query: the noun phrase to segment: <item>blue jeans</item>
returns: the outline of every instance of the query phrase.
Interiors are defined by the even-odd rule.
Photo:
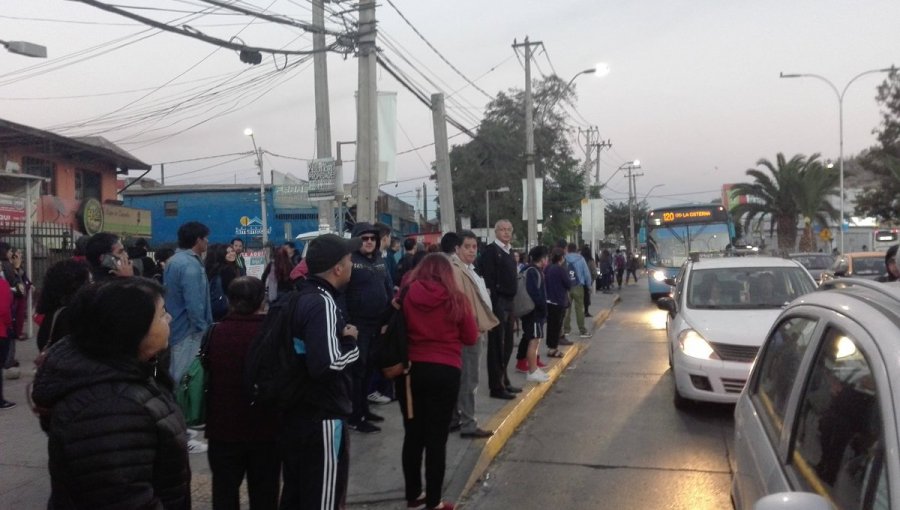
[[[189,367],[191,363],[198,354],[203,334],[203,332],[196,332],[188,335],[178,343],[170,346],[170,353],[171,357],[170,372],[176,385],[180,383],[181,379]]]

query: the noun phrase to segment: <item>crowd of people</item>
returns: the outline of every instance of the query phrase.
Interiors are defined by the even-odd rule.
[[[441,499],[449,434],[473,439],[488,438],[494,433],[479,426],[476,418],[479,365],[486,362],[490,398],[512,401],[523,389],[513,384],[507,369],[514,351],[525,382],[541,384],[550,380],[539,355],[544,341],[547,357],[561,358],[576,329],[581,338],[590,338],[585,301],[608,265],[620,286],[624,272],[637,277],[626,252],[604,253],[596,258],[573,243],[534,247],[522,258],[512,248],[513,224],[503,219],[495,224],[495,240],[484,247],[472,231],[446,232],[439,243],[427,248],[407,238],[402,247],[385,224],[357,223],[349,240],[329,233],[310,241],[304,258],[290,242],[276,249],[261,278],[248,276],[241,238],[226,244],[209,244],[210,229],[193,221],[178,228],[178,250],[157,250],[151,259],[145,242],[126,250],[118,236],[104,232],[79,241],[76,256],[49,267],[36,311],[41,319],[37,340],[40,353],[31,398],[48,440],[51,508],[191,508],[189,453],[206,453],[211,471],[213,508],[239,509],[239,489],[245,477],[252,509],[343,508],[349,473],[348,431],[376,435],[384,418],[371,405],[398,401],[405,435],[400,456],[408,509],[452,509],[454,505]],[[288,344],[296,357],[289,366],[308,376],[307,390],[297,392],[279,408],[253,405],[246,390],[245,365],[253,341],[262,335],[269,305],[291,303]],[[188,428],[172,392],[200,350],[204,336],[208,397],[205,431]],[[29,291],[27,275],[14,276],[14,251],[0,242],[0,325],[2,357],[17,334],[16,286]],[[403,374],[391,380],[381,373],[379,359],[385,326],[396,312],[405,319],[408,362]],[[534,307],[517,317],[514,302],[519,292],[526,292]],[[886,258],[887,280],[898,279],[895,246]]]

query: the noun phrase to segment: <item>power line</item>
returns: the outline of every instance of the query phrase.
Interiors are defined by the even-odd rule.
[[[458,75],[466,81],[470,85],[480,92],[489,99],[493,99],[493,97],[478,86],[451,63],[436,49],[406,17],[395,5],[392,0],[387,0],[387,2],[397,13],[401,18],[426,45],[445,63]]]

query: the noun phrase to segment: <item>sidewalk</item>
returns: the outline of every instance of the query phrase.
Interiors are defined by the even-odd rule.
[[[476,408],[480,427],[495,430],[494,436],[486,440],[461,439],[458,433],[451,433],[447,447],[447,464],[444,500],[459,501],[484,474],[493,459],[502,449],[506,442],[565,369],[593,339],[585,339],[565,349],[565,357],[560,359],[544,359],[551,382],[542,384],[525,383],[525,376],[509,367],[509,376],[514,385],[523,387],[523,392],[514,400],[508,401],[489,398],[486,369],[482,361]],[[16,408],[0,412],[0,482],[0,510],[17,508],[28,509],[45,507],[50,487],[47,469],[46,436],[41,430],[25,399],[25,387],[32,379],[33,360],[37,352],[34,339],[17,344],[17,356],[21,364],[22,378],[4,381],[4,396],[18,404]],[[349,507],[373,509],[402,508],[404,499],[403,480],[400,458],[403,436],[402,424],[397,403],[380,406],[372,406],[372,410],[386,418],[381,433],[370,435],[350,433],[351,463],[348,502]],[[193,508],[197,510],[211,510],[211,476],[205,454],[190,455],[192,475]],[[592,297],[591,314],[595,329],[605,320],[619,299],[618,294],[594,293]]]

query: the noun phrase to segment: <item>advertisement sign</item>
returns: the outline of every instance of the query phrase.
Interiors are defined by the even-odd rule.
[[[152,227],[151,212],[148,210],[136,209],[114,205],[104,204],[102,207],[102,231],[113,233],[124,236],[150,237],[152,234]]]
[[[309,172],[309,187],[308,192],[309,200],[314,201],[333,200],[336,192],[336,173],[335,162],[333,158],[319,158],[309,162],[308,168]]]
[[[235,236],[261,236],[263,231],[262,224],[262,220],[256,216],[252,217],[246,216],[242,216],[239,220],[240,226],[235,227]],[[267,229],[267,235],[271,235],[272,228],[270,225]]]
[[[247,276],[253,276],[251,277],[261,278],[265,269],[267,263],[265,250],[249,250],[243,252],[241,255],[244,260]]]
[[[104,213],[102,204],[96,199],[90,198],[82,202],[78,217],[80,219],[82,230],[86,235],[94,235],[104,230]]]
[[[24,198],[0,194],[0,221],[24,221],[25,217],[25,202]]]
[[[292,175],[276,171],[272,171],[273,181],[273,207],[276,209],[294,209],[307,208],[312,206],[308,194],[309,185],[307,182],[297,178]]]

